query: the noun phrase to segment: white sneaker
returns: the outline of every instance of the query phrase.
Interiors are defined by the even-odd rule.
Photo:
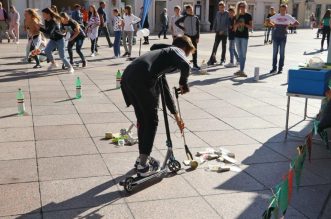
[[[68,68],[68,72],[72,74],[74,73],[74,68],[72,66]]]
[[[91,53],[90,57],[95,57],[95,53]]]
[[[52,63],[48,68],[48,70],[51,70],[56,68],[59,66],[55,63]]]
[[[229,68],[235,67],[236,66],[232,63],[227,63],[229,64],[224,65],[224,67]]]

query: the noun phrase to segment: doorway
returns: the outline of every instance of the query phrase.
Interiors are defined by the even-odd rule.
[[[166,2],[167,1],[156,1],[155,4],[155,31],[161,31],[162,27],[160,19],[160,14],[162,13],[163,9],[167,7]]]

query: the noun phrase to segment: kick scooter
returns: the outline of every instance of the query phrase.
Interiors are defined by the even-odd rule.
[[[164,82],[166,76],[162,75],[157,79],[160,81],[158,81],[160,88],[162,106],[167,138],[166,144],[168,149],[166,154],[165,159],[161,167],[158,171],[151,175],[146,177],[138,177],[140,176],[132,177],[128,177],[119,183],[120,185],[124,187],[124,190],[128,193],[132,193],[138,186],[142,186],[143,184],[156,178],[163,178],[167,176],[169,172],[176,173],[181,169],[181,164],[175,158],[173,152],[173,148],[171,139],[167,112],[164,93],[163,80]]]

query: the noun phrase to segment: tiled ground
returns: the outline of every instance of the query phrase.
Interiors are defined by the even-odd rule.
[[[180,102],[187,129],[186,140],[193,153],[209,147],[224,147],[235,153],[242,171],[221,173],[207,172],[204,165],[191,172],[181,170],[178,175],[163,180],[131,196],[126,195],[117,183],[126,175],[132,174],[132,167],[138,152],[137,146],[118,147],[103,139],[105,131],[117,132],[122,128],[128,127],[135,118],[132,108],[126,108],[120,90],[115,89],[115,74],[118,69],[123,70],[129,62],[124,59],[110,60],[113,51],[106,47],[103,38],[99,56],[89,59],[86,69],[77,68],[75,74],[71,75],[61,70],[46,71],[46,65],[37,71],[31,68],[33,64],[25,64],[21,62],[25,40],[19,45],[0,43],[0,218],[48,219],[97,218],[260,218],[266,206],[271,193],[270,188],[279,182],[288,167],[290,159],[295,155],[296,147],[303,139],[290,138],[284,143],[284,134],[286,103],[287,74],[272,76],[266,74],[270,68],[272,47],[263,45],[262,32],[255,32],[250,39],[247,57],[247,79],[233,77],[234,69],[225,69],[221,66],[210,68],[208,76],[190,75],[191,92],[181,97]],[[311,163],[306,162],[299,191],[294,191],[293,199],[287,213],[287,218],[331,218],[331,212],[331,153],[316,141],[313,148]],[[302,54],[306,52],[316,52],[315,48],[319,48],[319,42],[311,30],[299,30],[298,35],[289,35],[286,51],[286,70],[311,57]],[[163,119],[160,112],[160,123],[155,141],[153,156],[162,160],[166,152]],[[174,121],[170,120],[175,155],[181,162],[185,157],[182,140]],[[302,99],[292,98],[290,126],[302,120],[304,103]],[[208,59],[214,36],[210,34],[203,34],[199,46],[199,61]],[[24,90],[27,115],[16,117],[15,91],[20,87]],[[82,79],[83,97],[79,100],[72,99],[75,94],[75,80],[78,75]],[[308,114],[312,117],[319,109],[319,101],[309,101]],[[294,130],[295,134],[304,134],[310,121],[303,121]],[[260,67],[261,80],[255,83],[252,78],[254,67]],[[174,74],[167,76],[171,85],[177,85],[178,75]],[[157,37],[151,36],[151,43],[158,43]],[[88,41],[83,52],[89,54]],[[138,47],[134,46],[134,56],[138,55]],[[314,54],[326,58],[326,52]]]

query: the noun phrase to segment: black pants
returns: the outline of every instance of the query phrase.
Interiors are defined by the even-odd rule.
[[[322,48],[323,48],[325,39],[327,39],[327,45],[329,48],[330,34],[330,27],[326,26],[323,26],[322,32],[321,47]]]
[[[138,83],[134,80],[122,80],[121,88],[124,94],[125,92],[125,97],[129,99],[130,103],[133,105],[135,113],[137,120],[138,131],[139,147],[139,154],[149,155],[151,154],[154,141],[157,129],[158,123],[158,102],[159,100],[157,92],[155,88],[147,88],[144,84]]]
[[[149,43],[149,37],[147,36],[148,37],[144,37],[144,42]]]
[[[70,59],[70,63],[73,64],[73,51],[72,49],[75,44],[76,44],[76,51],[77,53],[80,57],[83,63],[84,61],[85,63],[85,58],[82,52],[81,51],[82,45],[83,47],[84,37],[76,37],[74,40],[70,41],[69,41],[68,45],[67,49],[68,48],[69,57]]]
[[[197,37],[195,36],[190,36],[186,35],[191,39],[192,43],[196,49],[195,51],[192,55],[193,59],[193,65],[196,66],[197,66],[197,50],[198,52],[197,45],[197,41],[196,43]]]
[[[91,51],[92,53],[97,52],[98,52],[97,46],[97,42],[98,38],[97,38],[93,40],[91,38]]]
[[[166,38],[167,30],[168,30],[168,26],[166,25],[162,25],[162,28],[158,35],[160,37],[163,33],[164,38]]]
[[[102,31],[104,33],[108,43],[109,47],[113,46],[113,44],[110,39],[110,37],[107,26],[102,26],[104,27],[99,27],[98,34],[99,38],[100,37]],[[97,45],[98,37],[97,39],[96,43]]]
[[[216,55],[218,47],[220,43],[221,41],[222,43],[222,47],[221,62],[224,62],[225,60],[226,51],[227,35],[220,35],[217,33],[216,32],[215,39],[212,52],[211,59],[214,57],[216,58]]]

